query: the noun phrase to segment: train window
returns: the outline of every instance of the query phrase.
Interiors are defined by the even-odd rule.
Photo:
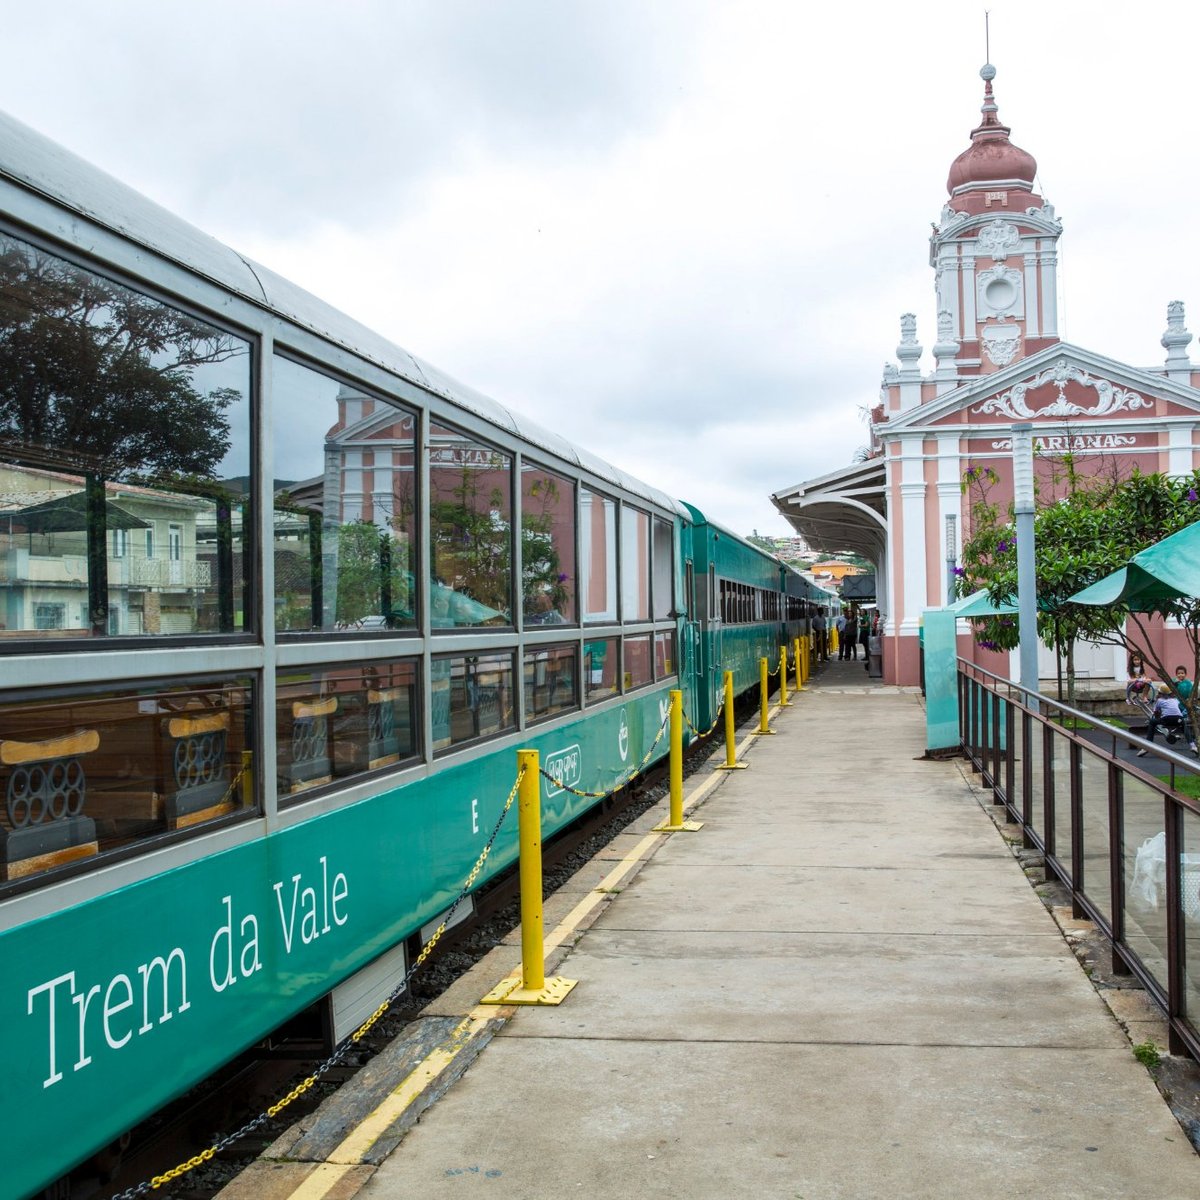
[[[655,518],[653,525],[653,569],[652,574],[653,596],[653,615],[655,620],[669,619],[674,609],[673,583],[674,579],[673,528],[669,522]]]
[[[93,857],[169,831],[183,829],[254,808],[251,682],[245,678],[218,678],[186,684],[151,683],[133,690],[32,694],[0,707],[0,786],[8,800],[0,815],[0,880],[19,880]]]
[[[675,635],[673,631],[661,631],[655,634],[655,678],[659,680],[678,674],[678,665],[675,659]]]
[[[651,634],[625,637],[624,642],[624,686],[626,691],[649,684],[653,679],[651,655]]]
[[[250,343],[216,327],[14,238],[0,234],[0,560],[2,571],[0,637],[43,638],[228,633],[247,628],[248,556],[242,530],[250,530]],[[130,537],[130,530],[165,532],[170,522],[180,530],[177,558],[155,555],[146,536]]]
[[[575,594],[575,486],[571,481],[527,462],[522,468],[521,548],[522,552],[522,598],[524,621],[527,626],[572,623],[576,621]]]
[[[650,620],[650,592],[649,579],[650,557],[650,515],[624,505],[621,514],[621,566],[622,618],[625,622]]]
[[[276,710],[277,778],[280,797],[295,796],[314,787],[397,764],[417,754],[417,665],[414,659],[334,666],[299,672],[281,672],[278,678]]]
[[[584,665],[584,678],[587,699],[589,703],[617,693],[619,689],[619,652],[617,638],[587,640],[583,645]]]
[[[512,461],[509,455],[450,428],[432,425],[429,457],[431,578],[430,597],[432,626],[436,629],[503,626],[511,623],[512,561]]]
[[[513,695],[513,656],[507,653],[436,658],[432,661],[431,704],[434,751],[440,751],[511,729],[516,725]]]
[[[544,719],[556,714],[577,708],[579,704],[578,681],[578,649],[576,645],[544,647],[526,651],[524,658],[524,697],[526,720],[530,722]]]
[[[273,526],[276,629],[283,633],[348,632],[410,628],[416,624],[413,583],[416,569],[415,423],[413,415],[380,398],[278,355],[273,361],[273,388],[277,418],[274,423],[276,475],[293,481],[276,492]]]
[[[616,504],[611,498],[580,488],[580,594],[585,622],[615,621],[617,617],[616,512]]]

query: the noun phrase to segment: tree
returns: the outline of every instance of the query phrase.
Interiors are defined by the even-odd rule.
[[[1035,515],[1035,563],[1039,638],[1067,656],[1069,689],[1073,690],[1073,643],[1078,639],[1113,644],[1140,655],[1162,680],[1173,674],[1152,649],[1147,612],[1132,612],[1126,605],[1100,608],[1067,603],[1070,596],[1125,565],[1133,555],[1200,519],[1200,470],[1181,477],[1135,472],[1122,479],[1113,468],[1082,474],[1070,454],[1054,462],[1045,488],[1039,489],[1039,508]],[[991,468],[970,467],[964,476],[963,491],[970,496],[971,535],[963,545],[956,590],[963,596],[985,587],[994,601],[1010,600],[1017,595],[1016,534],[1011,508],[1003,516],[989,495],[1000,479]],[[1164,601],[1152,610],[1157,616],[1177,618],[1188,634],[1192,649],[1192,678],[1200,668],[1200,600]],[[1013,649],[1019,644],[1019,630],[1013,617],[991,617],[974,622],[977,643],[992,649]]]
[[[248,354],[245,344],[206,323],[13,239],[0,238],[0,441],[35,462],[108,478],[201,476],[210,479],[232,445],[227,411],[240,392],[226,387],[203,393],[193,383],[196,368]]]
[[[179,490],[210,496],[227,515],[232,496],[210,481],[232,444],[227,411],[240,392],[220,387],[203,394],[194,384],[195,369],[249,353],[245,343],[183,313],[14,239],[0,236],[0,451],[22,464],[81,474],[87,501],[88,604],[92,633],[105,634],[108,620],[106,480],[170,482]],[[232,623],[231,562],[222,573],[221,610]]]

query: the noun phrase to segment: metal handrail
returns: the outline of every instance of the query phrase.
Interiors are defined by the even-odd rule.
[[[1200,773],[1199,763],[1102,721],[1078,709],[960,659],[958,663],[960,740],[966,756],[978,769],[996,804],[1004,806],[1008,822],[1021,826],[1024,846],[1042,852],[1047,868],[1070,892],[1074,917],[1091,919],[1112,946],[1114,972],[1134,975],[1167,1017],[1171,1053],[1185,1053],[1200,1061],[1200,1013],[1188,1013],[1184,951],[1189,922],[1200,933],[1200,911],[1191,919],[1184,912],[1184,880],[1199,864],[1184,864],[1184,817],[1200,818],[1200,801],[1176,791],[1177,773]],[[1166,956],[1166,979],[1146,962],[1128,937],[1126,878],[1138,835],[1127,826],[1124,781],[1127,776],[1161,797],[1165,850],[1165,947],[1154,928],[1143,929],[1135,922],[1138,943],[1155,948],[1153,957]],[[1087,878],[1100,856],[1085,826],[1084,758],[1104,768],[1107,806],[1099,840],[1106,841],[1108,863],[1097,884]],[[1118,757],[1118,744],[1151,749],[1169,765],[1166,781]],[[1063,716],[1081,720],[1102,734],[1100,744],[1058,723]],[[1040,829],[1033,807],[1035,768],[1042,772]],[[1056,737],[1068,748],[1065,777],[1053,748]],[[1057,845],[1064,825],[1069,827],[1070,846]],[[1043,728],[1040,740],[1033,735],[1035,724]],[[1069,805],[1065,822],[1061,804]]]

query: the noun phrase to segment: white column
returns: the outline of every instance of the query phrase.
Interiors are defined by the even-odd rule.
[[[938,529],[945,538],[947,518],[953,516],[955,520],[959,547],[963,538],[960,440],[957,435],[943,435],[938,437],[937,444],[938,477],[937,484],[938,508]],[[943,586],[943,596],[947,590]],[[948,580],[943,582],[948,585]]]
[[[1056,271],[1057,263],[1056,246],[1043,252],[1041,256],[1041,309],[1044,320],[1042,337],[1058,337],[1057,310],[1057,278]]]
[[[926,558],[924,457],[922,435],[901,437],[900,469],[901,523],[903,546],[903,560],[901,564],[902,606],[900,633],[914,635],[919,631],[922,610],[929,602]]]
[[[1040,291],[1037,272],[1037,254],[1031,251],[1024,254],[1025,292],[1025,334],[1027,338],[1040,336],[1039,311],[1039,301]]]
[[[1193,449],[1195,425],[1175,426],[1168,430],[1168,474],[1174,476],[1190,475],[1193,469]]]
[[[973,255],[964,255],[962,259],[963,325],[963,339],[978,340],[976,300],[975,259]]]

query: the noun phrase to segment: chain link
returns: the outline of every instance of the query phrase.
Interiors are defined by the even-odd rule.
[[[539,766],[539,773],[556,788],[583,798],[598,799],[606,797],[609,793],[617,791],[641,772],[649,761],[655,749],[669,726],[669,712],[664,716],[653,742],[640,762],[629,769],[628,773],[613,783],[608,791],[595,792],[575,788],[554,777],[544,768]]]
[[[342,1061],[353,1046],[359,1042],[407,989],[415,973],[426,960],[443,935],[449,921],[470,890],[489,856],[509,811],[513,805],[526,772],[522,767],[505,802],[493,829],[457,896],[440,923],[389,997],[323,1062],[282,1098],[242,1126],[191,1158],[164,1172],[112,1196],[110,1200],[133,1200],[170,1183],[210,1160],[236,1142],[257,1130],[268,1120],[275,1117],[308,1091],[333,1067]]]

